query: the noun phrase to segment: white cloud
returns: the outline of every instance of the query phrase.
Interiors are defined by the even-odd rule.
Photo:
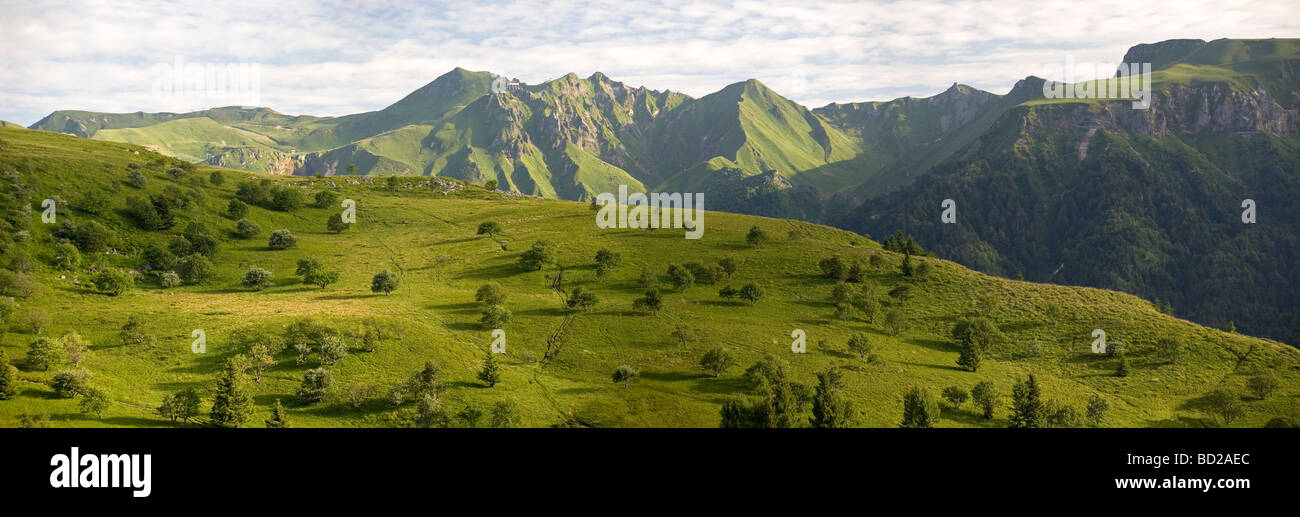
[[[1005,93],[1015,82],[1071,55],[1078,61],[1115,62],[1134,44],[1174,38],[1296,37],[1300,23],[1293,1],[1278,0],[1229,5],[1211,0],[1132,2],[1115,0],[981,1],[820,2],[804,6],[771,0],[626,2],[620,3],[532,0],[493,2],[454,0],[434,3],[392,2],[360,6],[352,2],[191,2],[178,5],[147,0],[90,3],[0,2],[0,118],[28,124],[56,109],[108,111],[175,111],[210,107],[206,98],[173,99],[152,94],[154,66],[182,56],[187,62],[261,64],[260,104],[291,114],[337,115],[381,108],[456,66],[504,73],[532,83],[574,72],[584,77],[598,70],[626,83],[702,96],[735,81],[757,78],[805,105],[932,95],[957,82]]]

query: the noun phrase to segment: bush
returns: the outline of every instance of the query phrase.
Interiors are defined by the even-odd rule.
[[[93,278],[92,282],[98,292],[112,296],[120,295],[132,286],[134,282],[133,277],[129,274],[120,270],[110,268],[102,271]]]
[[[382,292],[387,296],[399,286],[400,280],[396,274],[387,270],[383,270],[375,275],[372,279],[372,283],[371,288],[372,292]]]
[[[281,229],[273,232],[268,239],[268,247],[278,250],[288,249],[296,246],[298,239],[289,229]]]
[[[256,290],[261,290],[271,285],[272,273],[265,269],[258,267],[251,267],[242,278],[241,283],[244,287]]]
[[[166,288],[172,288],[180,286],[183,283],[180,277],[175,271],[167,271],[162,274],[159,279],[161,287]]]
[[[597,251],[595,258],[597,276],[603,276],[621,263],[621,255],[607,249],[602,249]]]
[[[30,369],[38,369],[43,371],[47,371],[54,364],[62,360],[62,348],[58,342],[49,338],[37,338],[30,343],[28,349],[26,359],[26,363]]]
[[[1260,373],[1248,379],[1246,385],[1250,392],[1260,399],[1267,399],[1274,393],[1279,386],[1279,382],[1277,378],[1271,374],[1267,373]]]
[[[24,298],[30,297],[35,291],[35,284],[30,275],[23,273],[17,273],[7,270],[0,270],[0,294],[4,294]]]
[[[229,203],[227,209],[227,215],[233,219],[239,219],[245,217],[249,210],[249,205],[239,199],[232,199]]]
[[[331,372],[323,368],[316,368],[305,372],[301,386],[297,393],[297,395],[303,404],[313,404],[319,402],[325,398],[327,392],[333,381]]]
[[[244,218],[237,221],[235,234],[238,238],[245,239],[251,238],[259,234],[262,230],[259,224]]]
[[[500,305],[504,303],[508,295],[507,291],[497,282],[490,282],[483,285],[476,291],[475,298],[476,302],[480,303],[486,306],[496,305]]]
[[[326,229],[332,233],[340,233],[346,230],[350,227],[350,224],[344,222],[341,214],[336,212],[330,215],[327,220]]]
[[[132,187],[139,189],[144,189],[147,183],[146,176],[137,169],[130,169],[127,174],[127,184]]]
[[[541,240],[534,243],[530,249],[521,254],[518,263],[524,268],[528,270],[540,270],[546,264],[555,263],[555,246],[548,241]]]
[[[343,358],[347,356],[347,348],[345,343],[340,336],[332,335],[321,338],[317,353],[319,361],[323,365],[333,365]]]
[[[274,209],[287,212],[296,210],[302,207],[304,203],[304,196],[299,190],[292,188],[282,187],[272,188],[272,194],[271,205]]]
[[[838,281],[846,279],[847,271],[841,259],[837,257],[830,257],[820,261],[819,266],[825,278]]]
[[[501,328],[511,320],[512,314],[508,309],[501,305],[492,305],[484,308],[479,322],[486,328],[490,329]]]
[[[314,196],[314,200],[317,207],[324,208],[332,207],[338,199],[338,196],[334,191],[323,190],[317,192]]]
[[[769,240],[766,232],[756,226],[752,226],[748,232],[746,237],[746,241],[751,247],[758,248],[762,247]]]
[[[216,186],[220,186],[224,184],[225,180],[224,174],[220,171],[213,171],[209,177],[209,182]]]
[[[176,262],[176,271],[181,279],[188,283],[200,284],[205,282],[213,275],[213,266],[211,262],[207,257],[197,253],[183,257]]]
[[[719,378],[726,370],[735,365],[735,360],[730,354],[720,347],[714,347],[707,352],[701,359],[699,363],[701,368]]]
[[[69,271],[75,271],[80,265],[82,258],[80,253],[75,246],[70,243],[60,243],[55,247],[54,256],[54,262],[56,267],[62,270]]]
[[[613,382],[618,383],[625,383],[633,381],[640,377],[639,371],[628,365],[619,365],[614,371],[612,375]]]
[[[50,384],[57,396],[64,398],[71,398],[86,393],[89,388],[89,380],[92,375],[89,371],[82,369],[76,370],[66,370],[55,374],[52,379]]]

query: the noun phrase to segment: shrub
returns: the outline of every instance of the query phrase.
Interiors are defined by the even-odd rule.
[[[213,171],[209,177],[209,182],[216,186],[220,186],[224,184],[225,180],[224,174],[220,171]]]
[[[343,221],[341,214],[337,213],[333,213],[328,217],[326,227],[331,233],[340,233],[350,227],[350,224]]]
[[[621,263],[621,255],[607,249],[602,249],[597,251],[595,258],[597,276],[603,276]]]
[[[746,236],[746,241],[751,247],[758,248],[762,247],[766,243],[768,242],[768,235],[763,230],[756,226],[752,226]]]
[[[272,273],[265,269],[258,267],[251,267],[242,278],[241,283],[244,287],[256,290],[261,290],[271,285]]]
[[[490,329],[501,328],[511,320],[512,314],[508,309],[501,305],[492,305],[485,307],[482,311],[482,316],[479,321],[484,327]]]
[[[332,385],[333,381],[331,372],[324,368],[317,368],[306,371],[299,389],[297,395],[303,404],[313,404],[319,402],[324,399],[330,386]]]
[[[175,271],[166,271],[159,278],[161,287],[166,288],[172,288],[180,286],[183,283],[180,277]]]
[[[1259,373],[1247,380],[1246,385],[1248,390],[1253,394],[1260,399],[1266,399],[1272,395],[1279,386],[1279,382],[1277,378],[1269,373]]]
[[[619,365],[614,371],[612,375],[613,382],[618,383],[625,383],[633,381],[640,377],[639,371],[632,367],[627,365]]]
[[[134,281],[133,277],[129,274],[118,269],[109,268],[102,271],[93,278],[92,282],[98,292],[112,296],[120,295],[132,286]]]
[[[230,218],[235,219],[245,218],[249,210],[249,205],[239,199],[232,199],[227,206],[227,214]]]
[[[547,240],[541,240],[534,243],[531,248],[520,255],[519,260],[519,264],[527,270],[540,270],[545,264],[555,263],[555,246]]]
[[[496,305],[500,305],[504,303],[508,295],[507,291],[497,282],[490,282],[483,285],[476,291],[475,298],[476,302],[480,303],[486,306]]]
[[[89,380],[92,375],[88,370],[81,369],[75,370],[67,370],[56,373],[53,377],[50,384],[57,396],[64,398],[72,398],[85,393],[90,388],[89,384]]]
[[[372,279],[371,292],[382,292],[387,296],[399,286],[400,280],[396,274],[387,270],[383,270],[375,275]]]
[[[176,263],[176,271],[182,280],[188,283],[200,284],[205,282],[213,275],[213,266],[210,260],[206,257],[200,254],[195,253],[181,258]]]
[[[324,208],[332,207],[338,199],[338,196],[334,191],[323,190],[317,192],[314,196],[314,200],[317,207]]]
[[[714,347],[707,352],[701,359],[699,363],[701,368],[719,378],[726,370],[735,365],[735,360],[730,354],[720,347]]]
[[[274,209],[287,212],[296,210],[302,207],[304,203],[304,196],[298,189],[283,187],[278,187],[271,190],[271,205]]]
[[[80,253],[75,246],[70,243],[60,243],[55,247],[54,256],[54,262],[56,267],[62,270],[71,271],[75,271],[80,265],[82,258]]]
[[[62,348],[57,341],[49,338],[38,338],[29,343],[26,359],[27,366],[32,369],[39,369],[43,371],[47,371],[54,364],[62,360]]]
[[[254,237],[262,231],[261,227],[256,223],[243,217],[236,224],[235,234],[238,238],[247,239]]]
[[[268,247],[278,250],[288,249],[296,246],[298,239],[289,229],[281,229],[273,232],[268,239]]]

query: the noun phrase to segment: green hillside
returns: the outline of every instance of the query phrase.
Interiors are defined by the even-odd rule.
[[[404,426],[448,421],[462,427],[467,406],[489,415],[497,403],[514,402],[524,426],[718,426],[722,404],[737,397],[770,400],[747,384],[743,371],[770,353],[783,366],[766,393],[800,393],[817,385],[817,373],[836,365],[843,376],[834,396],[852,403],[855,426],[898,426],[904,393],[919,385],[932,393],[989,380],[999,392],[991,421],[968,403],[955,410],[945,403],[939,427],[1007,426],[1012,384],[1033,373],[1055,409],[1070,406],[1080,415],[1094,395],[1110,405],[1102,426],[1221,426],[1225,419],[1197,408],[1210,407],[1212,390],[1227,389],[1232,426],[1260,426],[1277,416],[1300,417],[1300,353],[1276,342],[1206,328],[1160,313],[1149,302],[1118,292],[1022,282],[986,276],[933,257],[911,256],[918,276],[901,276],[902,256],[850,232],[794,221],[708,212],[703,239],[686,240],[681,230],[597,229],[587,204],[502,195],[457,182],[425,184],[427,178],[401,177],[354,185],[334,179],[263,177],[227,169],[170,170],[178,163],[137,146],[35,131],[0,129],[0,180],[4,185],[4,295],[16,297],[15,313],[6,316],[0,348],[18,369],[16,396],[0,402],[0,425],[17,426],[24,415],[47,415],[52,426],[172,426],[154,411],[166,396],[193,387],[203,399],[197,420],[207,420],[224,360],[265,344],[275,355],[259,382],[243,379],[254,406],[246,426],[260,427],[279,399],[292,426]],[[79,366],[93,373],[88,384],[112,401],[100,418],[78,411],[84,396],[61,398],[52,386],[56,373],[74,368],[68,358],[56,358],[47,371],[29,363],[30,344],[44,337],[59,341],[72,331],[91,343]],[[153,245],[193,254],[213,251],[214,274],[204,282],[162,288],[162,275],[146,271],[120,295],[101,294],[93,283],[115,277],[98,271],[138,271],[165,258]],[[499,383],[490,388],[476,377],[492,339],[474,292],[491,281],[508,291],[504,306],[511,311]],[[325,229],[332,208],[281,205],[257,199],[260,181],[279,199],[326,190],[357,202],[357,224],[336,234]],[[862,283],[848,282],[860,306],[880,305],[875,318],[838,313],[830,300],[837,282],[824,277],[818,263],[829,256],[865,266]],[[958,319],[984,314],[998,329],[976,373],[957,368],[958,348],[950,333]],[[579,287],[599,298],[588,310],[567,313],[548,280],[560,272],[556,263],[528,271],[518,265],[521,255],[539,240],[551,241],[566,291]],[[305,373],[322,362],[320,344],[338,345],[340,337],[349,354],[327,368],[334,382],[318,403],[299,402]],[[713,264],[733,259],[736,271],[716,284],[671,288],[669,264]],[[440,369],[429,401],[392,404],[388,395],[428,362]],[[260,203],[245,215],[262,229],[249,240],[238,239],[226,206],[239,194]],[[314,256],[339,278],[325,289],[303,284],[293,274],[298,260]],[[1115,376],[1121,358],[1090,353],[1091,332],[1099,327],[1123,347],[1128,376]],[[657,316],[633,309],[643,275],[665,287]],[[729,353],[737,364],[716,378],[697,364],[715,346]],[[759,285],[765,295],[754,304],[718,297],[719,288]],[[401,278],[391,295],[371,293],[372,276],[385,269]],[[175,207],[169,229],[165,217],[140,218],[141,196],[153,196],[155,209]],[[273,272],[269,285],[259,291],[240,284],[252,266]],[[592,263],[601,248],[617,252],[623,260],[601,277]],[[269,249],[268,233],[283,228],[299,236],[295,248]],[[1277,380],[1277,388],[1266,396],[1247,395],[1252,378]],[[58,224],[41,223],[42,199],[56,197]],[[639,370],[638,380],[616,384],[610,377],[621,364]],[[806,426],[813,409],[810,402],[781,413]],[[77,265],[63,264],[70,251],[55,246],[65,237],[82,248]],[[792,330],[806,331],[808,354],[790,353]],[[873,345],[869,352],[850,351],[846,344],[858,332]],[[300,363],[286,339],[316,348]],[[206,333],[206,353],[190,352],[195,329]],[[770,238],[758,248],[745,243],[753,226]],[[490,237],[475,231],[486,220],[498,223],[503,231]],[[1182,346],[1172,361],[1161,352],[1169,341]],[[144,328],[123,333],[122,326],[136,315]]]

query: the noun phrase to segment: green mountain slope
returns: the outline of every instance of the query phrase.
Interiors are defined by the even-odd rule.
[[[0,402],[0,425],[17,425],[20,415],[47,415],[54,426],[171,426],[155,412],[165,396],[193,387],[202,398],[198,420],[206,420],[221,364],[255,345],[269,345],[274,360],[257,381],[245,379],[253,404],[247,426],[259,427],[279,399],[293,426],[403,426],[429,423],[414,400],[393,405],[388,395],[429,362],[438,368],[437,408],[451,416],[470,406],[488,413],[498,402],[514,403],[525,426],[718,426],[720,405],[733,397],[758,397],[741,372],[769,353],[785,364],[786,381],[812,387],[817,372],[836,365],[844,374],[840,391],[854,406],[855,426],[897,426],[901,416],[901,396],[916,385],[931,391],[989,381],[999,389],[992,421],[971,407],[945,408],[939,426],[1007,426],[1010,386],[1032,372],[1042,385],[1044,399],[1080,411],[1094,395],[1110,404],[1104,426],[1221,426],[1222,419],[1199,411],[1211,390],[1228,389],[1242,412],[1230,425],[1253,426],[1300,412],[1300,352],[1276,342],[1217,331],[1162,314],[1146,301],[1117,292],[1014,281],[983,275],[935,258],[911,257],[930,271],[924,278],[899,275],[902,257],[852,233],[802,222],[709,212],[702,240],[687,240],[676,230],[598,229],[586,204],[508,196],[453,182],[428,184],[421,177],[349,185],[336,179],[261,177],[235,170],[200,167],[191,174],[166,174],[176,161],[132,145],[26,130],[0,129],[0,178],[3,209],[4,295],[16,296],[17,310],[6,317],[0,349],[19,368],[16,396]],[[357,202],[357,224],[339,233],[327,232],[325,221],[337,209],[308,206],[281,212],[254,205],[245,216],[262,228],[251,240],[238,239],[225,209],[245,181],[310,194],[325,189]],[[65,357],[44,370],[28,362],[30,342],[76,332],[91,344],[79,364],[112,402],[101,419],[78,411],[79,398],[62,398],[49,385],[58,371],[74,368]],[[499,382],[490,388],[475,378],[493,336],[481,322],[475,291],[488,282],[499,282],[509,294],[503,305],[511,311]],[[729,279],[666,291],[657,316],[633,310],[643,275],[668,286],[667,265],[694,262],[710,265],[727,257],[738,265]],[[880,315],[841,318],[829,300],[837,284],[821,276],[818,261],[835,256],[852,263],[879,259],[853,287],[881,305]],[[211,278],[166,288],[145,264],[163,260],[150,246],[193,248],[210,237],[218,246]],[[985,313],[1005,337],[990,346],[977,372],[960,371],[950,331],[957,319]],[[285,338],[313,346],[335,333],[350,352],[328,368],[334,381],[318,403],[299,402],[304,374],[319,363],[319,349],[300,356]],[[517,265],[522,253],[537,240],[552,241],[566,291],[578,287],[598,298],[589,310],[568,314],[546,279],[560,273],[556,264],[529,271]],[[124,209],[142,195],[188,203],[168,230],[146,230]],[[312,256],[340,277],[326,289],[300,283],[293,273],[299,260]],[[1098,327],[1125,347],[1129,376],[1113,376],[1119,359],[1090,352],[1091,332]],[[140,272],[134,286],[113,297],[93,286],[98,270]],[[738,364],[715,378],[697,365],[714,346],[729,352]],[[754,305],[718,298],[718,288],[759,284],[766,295]],[[401,278],[391,295],[371,293],[372,275],[386,268]],[[1266,397],[1245,396],[1247,380],[1260,375],[1278,380],[1278,388]],[[621,253],[622,263],[600,276],[591,263],[599,248]],[[295,248],[268,249],[267,234],[283,227],[300,237]],[[271,271],[270,283],[258,291],[240,283],[253,266]],[[41,223],[41,200],[53,196],[59,208],[56,225]],[[612,383],[610,374],[621,364],[640,370],[639,381]],[[874,345],[865,358],[844,345],[859,332]],[[82,247],[78,264],[62,264],[64,237]],[[1182,354],[1172,362],[1158,351],[1162,337],[1182,344]],[[792,330],[806,332],[808,354],[790,353]],[[759,249],[744,244],[752,226],[772,237]],[[143,318],[138,340],[120,330],[132,315]],[[492,239],[475,233],[485,220],[503,227]],[[131,168],[144,174],[143,189],[127,184]],[[192,353],[197,329],[206,337],[204,353]],[[807,406],[788,416],[807,426]],[[92,221],[110,232],[101,242]],[[211,172],[222,172],[224,182],[213,184]],[[889,331],[886,312],[901,332]],[[302,326],[305,317],[324,327]]]
[[[1036,99],[1008,111],[980,138],[913,186],[881,198],[838,221],[841,226],[882,235],[902,228],[940,255],[981,270],[1003,275],[1023,274],[1025,278],[1123,290],[1173,306],[1174,313],[1220,327],[1232,321],[1240,331],[1300,344],[1297,290],[1300,278],[1291,265],[1300,260],[1300,213],[1292,200],[1300,196],[1300,113],[1288,106],[1300,93],[1300,56],[1294,40],[1220,41],[1130,51],[1130,58],[1149,56],[1161,66],[1154,74],[1155,92],[1150,110],[1132,110],[1129,101]],[[939,216],[942,199],[955,199],[960,214],[956,225],[942,225]],[[1260,211],[1256,224],[1242,224],[1243,200],[1253,199]]]

